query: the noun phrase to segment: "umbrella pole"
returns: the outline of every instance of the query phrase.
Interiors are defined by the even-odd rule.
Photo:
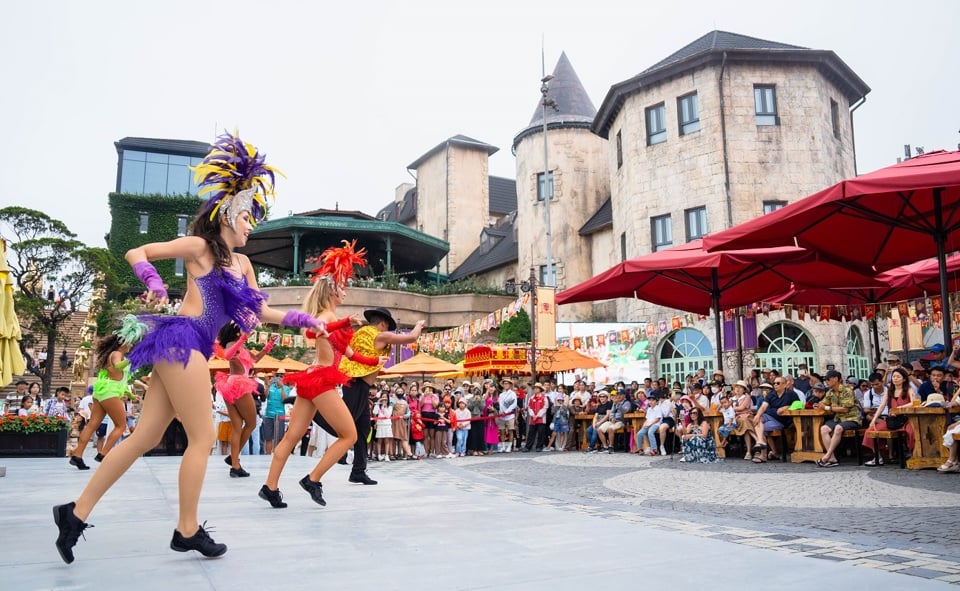
[[[720,313],[720,297],[718,285],[718,272],[715,267],[711,272],[712,289],[711,294],[713,302],[713,309],[715,317],[715,333],[717,352],[717,367],[715,372],[723,372],[723,349],[721,339],[722,337]]]
[[[942,321],[946,359],[951,360],[953,352],[952,323],[947,276],[947,270],[945,250],[945,242],[946,236],[943,227],[943,218],[941,196],[943,188],[935,188],[933,192],[933,202],[935,217],[935,238],[937,246],[937,257],[939,268],[940,290],[942,301]]]
[[[872,333],[873,342],[874,364],[874,368],[881,363],[881,353],[880,349],[878,325],[877,321],[875,318],[869,322]]]

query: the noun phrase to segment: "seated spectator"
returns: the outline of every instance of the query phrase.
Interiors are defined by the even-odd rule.
[[[872,421],[876,415],[877,410],[886,391],[884,387],[882,375],[876,372],[870,374],[866,382],[866,388],[863,387],[863,382],[860,383],[858,388],[855,392],[858,402],[863,410],[865,423]]]
[[[710,463],[720,461],[717,456],[715,444],[708,421],[704,418],[703,413],[698,407],[690,410],[690,422],[684,429],[682,437],[682,444],[683,456],[680,461],[685,462]]]
[[[624,427],[624,415],[632,411],[630,402],[626,400],[625,391],[621,389],[614,392],[614,401],[609,414],[609,419],[598,428],[599,439],[603,450],[610,454],[614,452],[613,446],[615,433]]]
[[[609,420],[610,412],[613,406],[606,391],[600,388],[598,395],[599,403],[598,403],[592,424],[587,429],[588,446],[586,452],[596,452],[601,451],[596,448],[598,440],[598,429]]]
[[[741,380],[733,385],[731,397],[731,406],[734,408],[736,420],[736,428],[729,434],[743,437],[743,441],[745,453],[744,459],[751,459],[752,455],[751,452],[754,434],[753,413],[753,400],[748,389],[748,385],[745,381]]]
[[[657,445],[656,436],[662,420],[662,412],[659,402],[659,395],[657,391],[653,391],[648,398],[648,408],[646,412],[645,421],[641,428],[636,435],[636,453],[642,453],[643,447],[643,438],[648,438],[649,447],[646,454],[652,456],[657,455]]]
[[[820,429],[821,439],[826,452],[816,463],[821,467],[834,467],[839,465],[835,452],[841,441],[843,432],[849,430],[856,430],[860,425],[860,412],[853,390],[843,382],[842,374],[835,370],[830,370],[825,375],[825,383],[829,388],[822,402],[813,406],[834,414],[833,418],[827,421]]]
[[[892,430],[891,426],[888,422],[888,411],[898,407],[911,405],[912,400],[916,398],[915,394],[910,387],[905,371],[901,368],[896,368],[893,372],[891,383],[884,394],[868,425],[867,431]],[[912,427],[907,420],[900,429],[905,431],[907,439],[907,449],[913,449],[915,435]],[[869,438],[865,435],[861,444],[873,451],[877,444],[875,439]],[[871,467],[877,464],[873,458],[864,464]],[[883,465],[883,458],[881,457],[878,465]]]
[[[942,442],[943,446],[949,449],[949,455],[947,461],[937,468],[938,472],[945,473],[960,473],[960,461],[958,461],[958,450],[960,450],[960,442],[953,440],[953,435],[960,432],[960,422],[956,422],[945,431]]]
[[[948,393],[944,383],[945,371],[942,367],[932,367],[929,373],[929,380],[922,383],[917,390],[920,399],[925,402],[930,394],[935,393],[940,393],[945,399],[949,399],[953,395],[952,391]]]
[[[787,424],[793,424],[787,419],[781,420],[781,415],[788,410],[792,403],[800,400],[792,389],[787,389],[786,381],[778,375],[775,379],[771,392],[771,385],[766,383],[761,384],[761,391],[767,392],[758,407],[753,419],[757,443],[754,447],[754,454],[752,459],[753,463],[763,463],[770,459],[777,459],[779,456],[771,441],[769,446],[765,435],[773,431],[784,430]],[[779,452],[786,453],[786,449]]]
[[[731,397],[727,396],[723,396],[720,401],[720,406],[719,411],[723,418],[720,427],[717,429],[721,439],[718,445],[724,448],[727,444],[727,439],[731,433],[737,428],[736,416],[736,412],[732,405]]]
[[[695,383],[689,396],[693,405],[704,411],[710,406],[710,399],[705,393],[703,387]],[[710,386],[711,391],[716,384]]]
[[[815,409],[814,404],[822,404],[828,388],[823,382],[818,382],[813,384],[806,400],[805,405],[805,409]]]
[[[659,404],[661,411],[661,421],[658,430],[660,441],[659,451],[661,455],[667,455],[666,442],[676,431],[677,424],[678,410],[683,408],[680,402],[680,392],[674,392],[670,398],[664,398]],[[674,449],[671,440],[671,454]]]

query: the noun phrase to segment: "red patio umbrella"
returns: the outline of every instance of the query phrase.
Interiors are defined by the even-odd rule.
[[[939,152],[924,155],[842,182],[769,214],[705,238],[704,243],[708,251],[795,245],[816,251],[859,268],[882,271],[936,256],[938,261],[940,292],[943,298],[943,324],[948,354],[952,346],[945,253],[960,250],[960,152]]]
[[[790,246],[784,247],[735,251],[706,252],[699,240],[623,262],[593,278],[558,293],[557,305],[622,297],[634,297],[656,304],[705,315],[712,309],[715,315],[718,368],[722,368],[720,310],[734,308],[789,292],[797,286],[880,286],[876,281],[855,271],[819,258],[805,249]]]

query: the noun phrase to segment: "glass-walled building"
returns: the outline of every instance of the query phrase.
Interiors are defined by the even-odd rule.
[[[118,154],[118,167],[116,192],[137,195],[198,195],[198,187],[193,182],[193,173],[188,167],[198,165],[209,150],[209,144],[195,141],[126,137],[114,143]]]

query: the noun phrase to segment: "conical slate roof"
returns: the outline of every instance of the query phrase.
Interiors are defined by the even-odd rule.
[[[566,54],[562,52],[552,74],[553,78],[548,84],[548,97],[556,102],[557,109],[547,108],[547,123],[550,128],[561,127],[589,127],[596,115],[597,111],[587,93]],[[543,129],[543,107],[539,99],[534,113],[527,127],[514,138],[514,147],[525,136]]]

